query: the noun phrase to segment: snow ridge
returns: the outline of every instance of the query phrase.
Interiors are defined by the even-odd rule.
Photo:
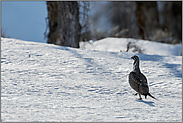
[[[103,51],[118,52],[123,51],[121,52],[126,52],[127,50],[127,45],[131,44],[128,52],[134,52],[135,49],[134,46],[141,50],[144,54],[155,55],[162,55],[167,56],[171,55],[176,56],[182,56],[182,45],[180,44],[175,45],[167,44],[160,43],[151,41],[142,40],[127,38],[107,38],[97,41],[91,41],[93,40],[86,42],[80,42],[80,45],[82,49],[97,50]]]

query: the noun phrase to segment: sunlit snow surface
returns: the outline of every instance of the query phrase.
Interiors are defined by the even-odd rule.
[[[151,122],[162,121],[182,121],[182,56],[169,56],[137,54],[140,58],[140,68],[147,78],[149,85],[151,94],[160,100],[158,101],[148,97],[140,101],[138,96],[134,96],[135,92],[130,86],[128,82],[128,75],[133,68],[132,64],[133,60],[130,58],[135,53],[97,51],[76,49],[41,43],[29,42],[13,39],[1,38],[1,122],[8,122],[14,121],[19,122],[30,122],[45,121],[49,122],[54,121],[60,122],[75,121],[86,121],[90,122],[95,121],[102,122],[106,121],[121,122],[126,122],[131,121],[135,122],[140,121],[144,122],[147,121]]]

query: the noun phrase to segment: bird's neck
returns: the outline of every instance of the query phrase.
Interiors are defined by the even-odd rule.
[[[139,61],[134,61],[133,66],[133,71],[137,73],[141,73],[140,70],[139,65]]]

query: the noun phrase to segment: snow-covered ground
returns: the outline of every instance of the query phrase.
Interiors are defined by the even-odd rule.
[[[84,50],[58,46],[49,44],[23,41],[14,39],[1,38],[1,122],[9,122],[13,121],[20,122],[55,121],[59,122],[76,121],[91,121],[126,122],[130,121],[137,122],[143,122],[147,121],[151,122],[162,121],[182,121],[182,56],[172,55],[151,55],[125,52],[121,48],[122,52],[113,52],[93,50]],[[132,69],[133,60],[129,58],[135,54],[140,57],[140,67],[142,72],[146,75],[149,85],[151,94],[160,100],[158,101],[148,97],[140,101],[137,97],[132,95],[136,93],[130,86],[128,82],[128,75]]]

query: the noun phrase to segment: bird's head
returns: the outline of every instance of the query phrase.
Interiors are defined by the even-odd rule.
[[[134,64],[134,68],[140,67],[139,66],[139,57],[135,55],[131,57],[134,61],[133,66]]]
[[[134,61],[133,66],[134,71],[140,73],[139,62],[139,57],[135,55],[131,57]]]
[[[132,59],[136,61],[139,60],[139,57],[135,55],[131,57]]]

